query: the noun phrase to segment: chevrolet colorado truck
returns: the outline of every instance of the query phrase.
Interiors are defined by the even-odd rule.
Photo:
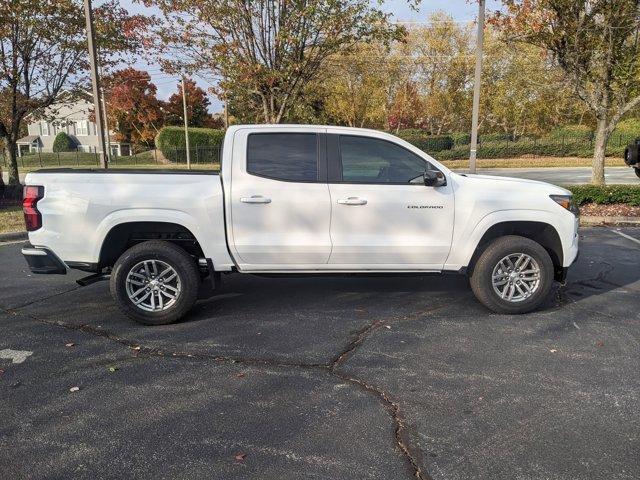
[[[52,169],[27,174],[23,205],[29,241],[22,251],[33,273],[65,274],[69,268],[93,273],[79,284],[109,277],[111,296],[124,313],[142,324],[166,324],[183,317],[200,297],[218,286],[222,274],[233,272],[252,274],[425,273],[455,272],[468,275],[475,297],[494,313],[524,313],[537,308],[549,293],[555,279],[562,282],[578,251],[578,211],[568,190],[549,184],[526,180],[455,173],[419,149],[392,135],[372,130],[327,126],[279,125],[230,126],[223,142],[220,171],[98,170]]]

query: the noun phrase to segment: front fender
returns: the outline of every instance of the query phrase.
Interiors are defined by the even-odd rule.
[[[535,222],[549,225],[556,231],[562,246],[564,260],[571,256],[571,248],[575,227],[572,219],[573,215],[568,212],[551,212],[546,210],[522,209],[506,209],[492,212],[486,215],[477,222],[470,224],[462,228],[454,229],[452,249],[445,265],[445,270],[459,270],[468,266],[482,238],[489,229],[495,225],[507,222]]]

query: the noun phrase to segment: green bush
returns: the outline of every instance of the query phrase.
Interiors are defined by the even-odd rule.
[[[622,203],[628,204],[634,206],[640,206],[640,185],[610,185],[606,186],[588,185],[572,185],[564,186],[574,194],[574,199],[578,205],[589,203],[603,204]]]
[[[567,139],[564,141],[556,139],[545,138],[539,139],[523,138],[516,141],[488,142],[479,143],[477,157],[479,159],[514,158],[528,155],[533,156],[576,157],[588,158],[593,156],[593,141],[588,139],[580,138]],[[449,150],[437,152],[434,156],[439,160],[454,160],[465,159],[469,157],[469,145],[459,145]],[[611,139],[606,150],[607,156],[622,157],[627,143],[618,139]]]
[[[508,133],[500,132],[502,133],[496,133],[480,134],[478,140],[479,144],[485,143],[498,142],[502,142],[513,141],[512,135]]]
[[[445,150],[450,150],[454,145],[452,137],[448,135],[427,135],[425,131],[414,129],[405,129],[393,134],[399,137],[424,151],[428,153],[439,152]]]
[[[53,147],[53,152],[57,153],[58,152],[67,152],[72,150],[75,146],[73,141],[66,132],[59,132],[56,136],[54,140]]]
[[[575,138],[588,139],[592,138],[594,134],[592,128],[588,126],[584,125],[568,125],[563,127],[557,128],[553,130],[548,134],[544,137],[551,139],[566,139]]]
[[[614,129],[613,135],[620,135],[632,137],[640,137],[640,118],[630,118],[622,121],[617,125],[615,131]]]
[[[471,143],[471,135],[467,133],[465,133],[459,132],[461,133],[456,133],[450,134],[455,146],[468,145]]]
[[[189,141],[190,145],[191,161],[195,163],[204,163],[219,162],[219,151],[224,139],[225,131],[205,128],[189,128]],[[184,128],[175,126],[162,127],[155,140],[157,147],[167,159],[173,162],[182,163],[186,161],[186,145],[184,132]]]

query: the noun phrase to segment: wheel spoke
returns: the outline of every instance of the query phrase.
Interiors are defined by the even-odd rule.
[[[174,300],[176,297],[176,296],[166,291],[161,291],[160,294],[165,296],[169,298],[170,299]]]
[[[181,283],[179,275],[171,265],[161,260],[147,259],[140,262],[130,269],[127,275],[125,288],[130,301],[143,311],[154,312],[163,311],[175,304],[181,292]]]
[[[496,263],[492,273],[491,280],[494,291],[500,298],[509,302],[519,302],[528,299],[538,290],[540,283],[540,269],[535,259],[526,253],[518,252],[506,255]]]
[[[137,305],[139,304],[148,298],[151,294],[151,292],[147,292],[144,296],[136,300],[134,300],[134,304]]]
[[[177,272],[176,274],[175,271],[168,277],[163,279],[164,283],[172,281],[177,276]]]

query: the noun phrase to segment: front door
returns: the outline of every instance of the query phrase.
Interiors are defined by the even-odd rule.
[[[448,255],[452,238],[454,215],[454,197],[451,185],[436,188],[423,185],[422,175],[427,168],[433,168],[426,159],[400,145],[385,139],[366,136],[330,134],[327,141],[329,161],[329,186],[332,204],[331,237],[333,246],[329,263],[341,268],[367,268],[375,270],[441,270]]]
[[[234,135],[231,193],[231,209],[232,245],[242,270],[279,270],[285,263],[289,268],[306,269],[327,263],[331,250],[330,232],[331,206],[326,178],[324,139],[324,130],[299,129],[283,127],[259,133],[241,129]]]

